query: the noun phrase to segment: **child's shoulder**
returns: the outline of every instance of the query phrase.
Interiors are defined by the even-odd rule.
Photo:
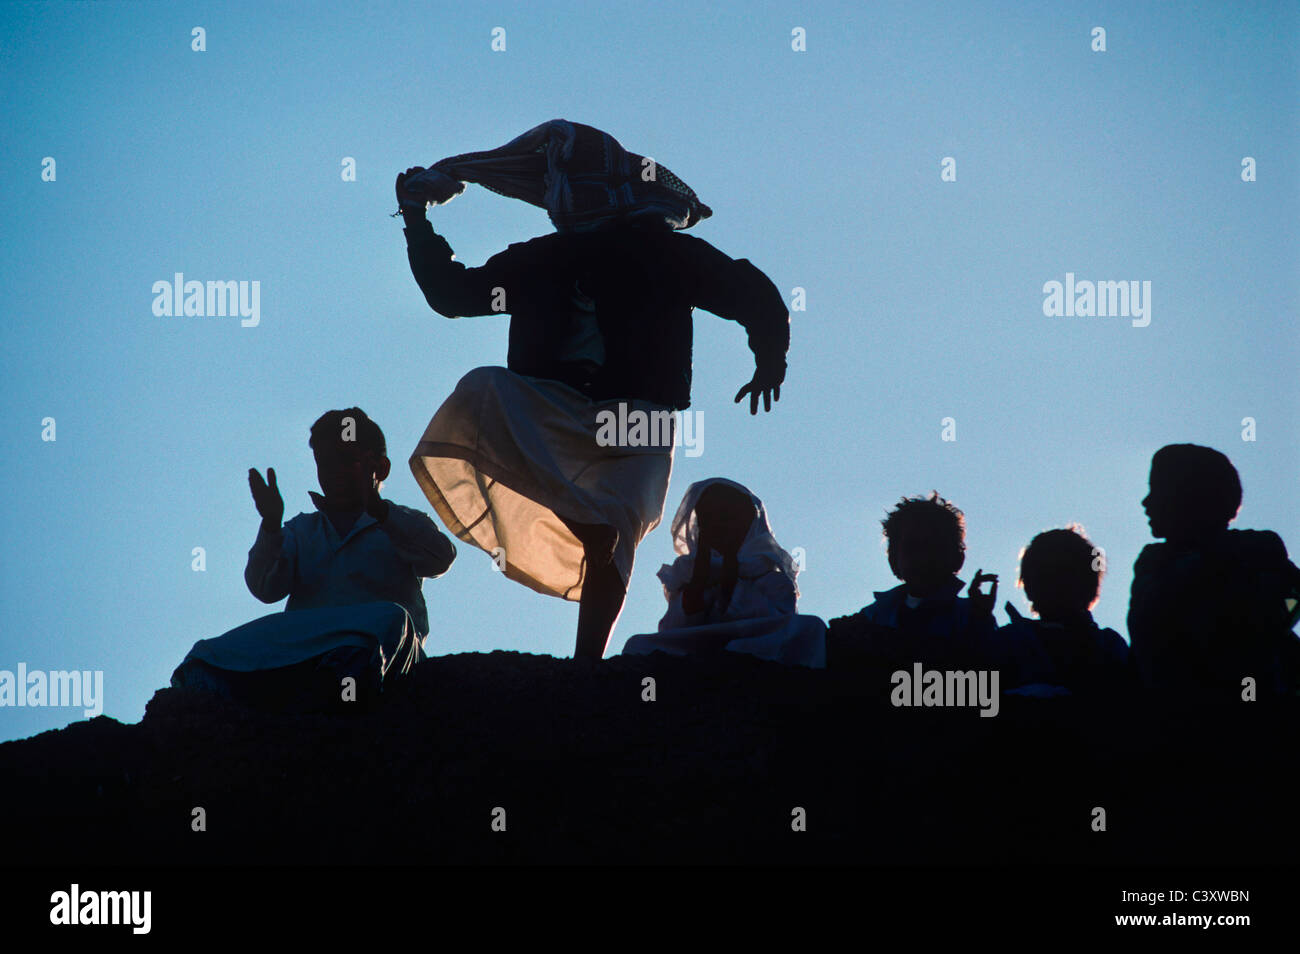
[[[1173,548],[1166,542],[1155,542],[1144,545],[1134,564],[1134,572],[1137,573],[1164,563]]]
[[[1177,546],[1168,542],[1157,542],[1145,546],[1134,565],[1134,577],[1156,574],[1189,560],[1197,565],[1208,567],[1213,571],[1236,575],[1238,570],[1249,574],[1285,568],[1290,562],[1285,545],[1277,533],[1267,530],[1246,530],[1227,529],[1192,546]]]
[[[1288,555],[1284,542],[1276,532],[1267,530],[1227,530],[1223,539],[1223,547],[1238,558],[1243,557],[1254,563],[1274,563],[1288,560]]]
[[[1108,627],[1104,628],[1097,626],[1096,639],[1109,654],[1116,656],[1127,656],[1129,649],[1129,644],[1117,631]]]
[[[869,622],[874,620],[882,604],[885,593],[875,593],[876,598],[855,612],[850,614],[828,620],[828,626],[833,624],[846,625]]]
[[[882,615],[887,615],[887,610],[896,602],[901,601],[905,584],[886,591],[877,591],[873,593],[874,599],[854,613],[828,621],[828,626],[832,624],[849,625],[873,623],[879,620]]]
[[[1019,613],[1009,601],[1004,607],[1010,621],[998,627],[998,634],[1003,635],[1027,635],[1036,636],[1040,627],[1039,621],[1033,617],[1025,616]]]
[[[864,607],[862,612],[870,611],[874,608],[886,607],[903,601],[906,593],[906,584],[904,583],[883,591],[874,591],[873,600]]]
[[[301,512],[283,523],[284,528],[300,534],[320,525],[325,518],[324,513],[318,510]]]

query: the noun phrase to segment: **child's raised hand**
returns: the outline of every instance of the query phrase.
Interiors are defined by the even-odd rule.
[[[982,615],[992,615],[996,601],[998,576],[992,573],[986,574],[978,569],[968,589],[967,594],[976,612]],[[992,583],[989,593],[982,593],[979,589],[980,585],[986,582]]]
[[[249,484],[256,507],[265,524],[279,527],[283,518],[284,504],[277,485],[276,476],[273,468],[267,468],[267,481],[263,480],[257,469],[249,468]]]

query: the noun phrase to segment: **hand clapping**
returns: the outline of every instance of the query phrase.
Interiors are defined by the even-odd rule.
[[[269,527],[278,528],[283,518],[284,506],[277,484],[274,468],[267,468],[267,481],[263,480],[257,469],[249,468],[249,483],[255,505],[264,523]]]

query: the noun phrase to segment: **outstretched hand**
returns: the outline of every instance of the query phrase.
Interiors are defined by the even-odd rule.
[[[992,573],[986,574],[978,569],[968,589],[968,596],[976,613],[982,615],[992,615],[996,601],[998,576]],[[982,593],[979,589],[980,585],[986,582],[992,583],[988,593]]]
[[[739,403],[746,394],[750,394],[750,412],[752,416],[757,413],[759,395],[762,395],[765,412],[770,412],[772,400],[779,400],[781,383],[784,379],[784,370],[758,368],[750,382],[742,387],[735,396],[733,403]]]
[[[256,507],[265,524],[279,527],[283,518],[284,506],[277,484],[274,468],[267,468],[267,481],[263,480],[257,469],[249,469],[249,484]]]

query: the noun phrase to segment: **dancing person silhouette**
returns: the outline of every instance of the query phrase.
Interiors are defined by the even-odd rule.
[[[734,399],[750,398],[750,414],[780,398],[789,339],[789,313],[772,280],[745,259],[734,260],[703,240],[680,232],[713,213],[669,169],[623,149],[613,137],[590,126],[553,119],[494,151],[464,154],[398,174],[396,186],[411,270],[431,309],[447,317],[510,314],[507,367],[476,368],[465,375],[434,416],[410,460],[418,484],[454,535],[489,552],[506,576],[539,592],[580,602],[575,656],[601,659],[624,601],[638,543],[661,521],[678,434],[675,413],[690,406],[693,308],[697,306],[745,326],[757,369]],[[479,267],[463,266],[426,219],[427,205],[444,203],[464,190],[465,180],[546,208],[557,232],[511,245]]]

